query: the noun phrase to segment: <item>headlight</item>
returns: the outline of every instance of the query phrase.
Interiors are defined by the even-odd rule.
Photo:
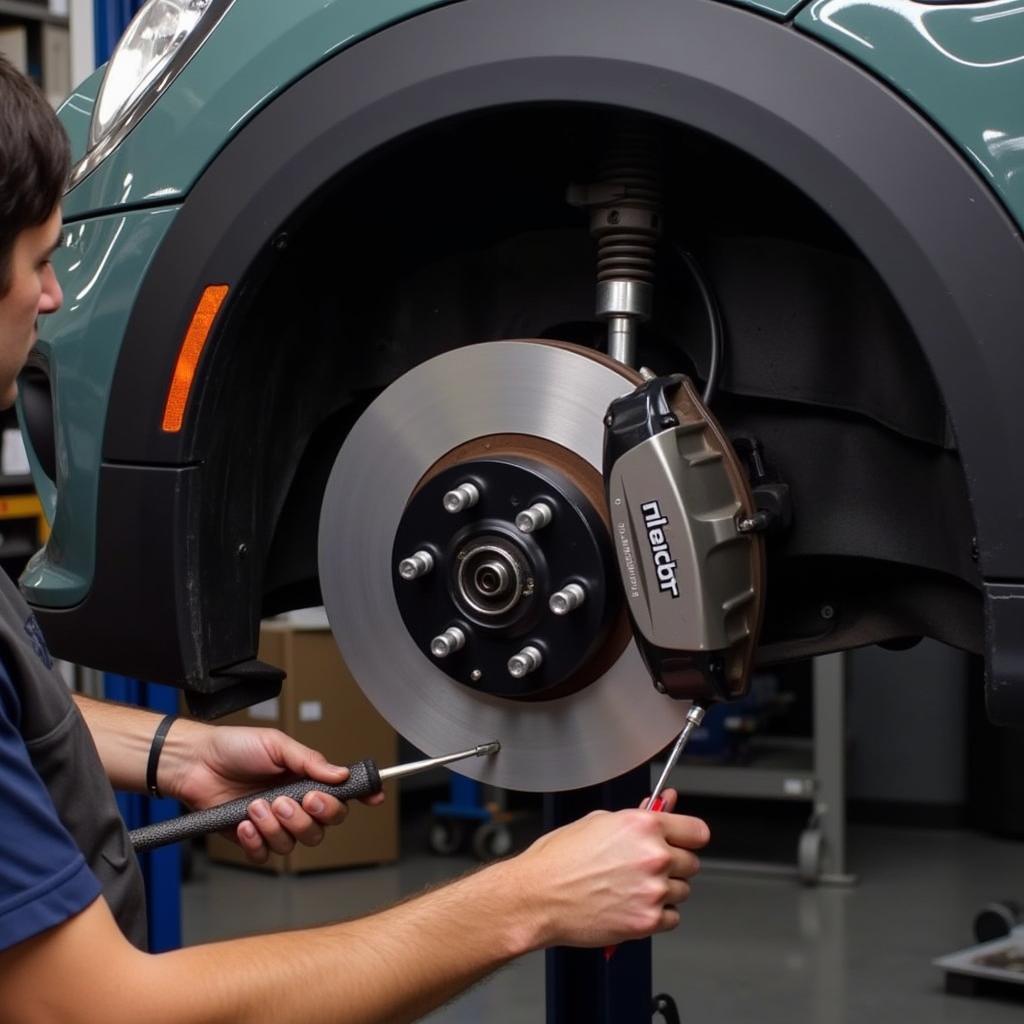
[[[110,155],[186,65],[233,4],[235,0],[148,0],[133,19],[110,59],[96,101],[90,126],[88,151],[71,172],[69,188],[74,188]]]
[[[106,136],[116,121],[135,106],[147,89],[166,68],[210,8],[210,0],[148,0],[133,19],[110,59],[96,103],[90,129],[90,144],[93,148]]]

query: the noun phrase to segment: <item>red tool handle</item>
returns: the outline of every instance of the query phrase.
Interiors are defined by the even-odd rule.
[[[654,812],[659,812],[664,810],[665,806],[665,800],[659,795],[651,800],[645,809]],[[611,960],[617,949],[617,945],[610,945],[605,947],[604,952],[606,962]]]

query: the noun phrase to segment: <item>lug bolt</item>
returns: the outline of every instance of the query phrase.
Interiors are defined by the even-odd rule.
[[[468,481],[461,484],[454,489],[446,493],[443,500],[445,510],[453,514],[458,513],[474,506],[479,501],[480,493],[478,487],[473,483]]]
[[[507,665],[509,673],[515,678],[519,679],[538,669],[542,663],[543,659],[542,653],[536,646],[528,645],[517,654],[510,658]]]
[[[434,558],[430,551],[424,549],[416,552],[411,556],[402,560],[399,565],[399,574],[403,580],[410,581],[425,575],[434,568]]]
[[[758,511],[749,516],[742,516],[738,519],[737,526],[738,533],[744,534],[766,530],[770,524],[770,518],[766,512],[762,511]]]
[[[562,616],[566,615],[577,608],[584,602],[586,595],[584,588],[576,583],[569,583],[562,589],[551,595],[548,606],[555,615]]]
[[[457,626],[452,626],[431,641],[430,650],[433,655],[438,658],[444,658],[459,650],[465,645],[466,639],[464,631]]]
[[[521,532],[529,534],[541,529],[549,524],[552,518],[552,508],[544,502],[538,502],[516,515],[515,525]]]

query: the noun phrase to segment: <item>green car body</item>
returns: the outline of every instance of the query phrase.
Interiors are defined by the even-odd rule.
[[[560,63],[551,102],[586,102],[594,49],[621,47],[623,63],[649,61],[660,71],[698,46],[715,51],[724,70],[691,107],[680,106],[674,118],[708,133],[714,126],[706,107],[725,91],[730,67],[743,68],[746,105],[761,73],[780,93],[814,93],[818,79],[804,80],[796,65],[775,63],[775,52],[806,56],[807,68],[830,67],[945,151],[943,166],[975,182],[961,209],[926,210],[937,167],[908,165],[893,135],[873,137],[874,114],[859,120],[841,107],[847,96],[821,90],[815,112],[793,126],[794,137],[807,142],[808,181],[797,185],[840,224],[885,281],[896,276],[885,247],[858,235],[858,219],[841,208],[859,188],[876,188],[866,176],[852,173],[834,203],[825,186],[842,146],[878,147],[879,174],[898,184],[914,223],[947,218],[949,236],[1004,233],[995,249],[980,248],[972,271],[1012,303],[1017,266],[998,252],[1019,256],[1024,197],[1024,9],[1009,0],[968,4],[925,4],[909,0],[750,1],[732,6],[701,0],[628,4],[636,38],[616,22],[601,42],[603,3],[582,15],[583,6],[548,2],[549,31],[523,32],[523,68],[509,56],[515,46],[509,0],[415,3],[408,0],[234,0],[203,44],[121,143],[67,194],[64,205],[66,243],[53,260],[65,289],[64,307],[45,321],[37,356],[52,394],[54,448],[47,458],[33,451],[35,477],[54,531],[49,543],[30,563],[21,585],[56,640],[58,654],[203,690],[217,673],[252,656],[260,608],[260,571],[247,567],[231,578],[249,597],[247,622],[222,631],[237,637],[233,649],[217,653],[199,606],[180,609],[177,598],[190,587],[188,515],[173,528],[186,532],[167,572],[136,552],[125,600],[137,603],[151,587],[166,594],[155,603],[171,614],[163,661],[112,653],[119,617],[86,644],[76,639],[99,614],[83,615],[95,588],[101,521],[115,501],[103,467],[147,466],[152,475],[182,470],[165,500],[188,502],[188,473],[199,473],[211,449],[197,413],[178,437],[157,437],[158,397],[167,391],[169,351],[139,394],[152,416],[135,424],[118,403],[130,371],[139,382],[141,305],[163,285],[177,317],[168,335],[178,339],[199,296],[198,282],[221,283],[204,272],[205,252],[244,234],[271,248],[307,195],[272,206],[239,204],[227,233],[195,242],[196,278],[165,279],[168,248],[195,197],[278,111],[374,45],[436,25],[454,54],[450,96],[421,102],[460,114],[508,108],[521,88],[524,107],[546,100],[536,70]],[[976,526],[980,599],[988,624],[989,704],[1004,721],[1024,717],[1024,678],[1018,679],[1008,641],[1024,594],[1024,473],[1016,460],[995,461],[1020,434],[1024,417],[1014,409],[1014,379],[1021,362],[990,345],[973,351],[918,329],[918,338],[943,398],[962,460]],[[385,82],[367,85],[366,111],[350,119],[353,137],[368,123],[366,152],[424,128],[397,120],[391,102],[418,109],[420,82],[396,73],[392,98]],[[91,109],[104,72],[100,70],[78,88],[60,111],[77,159],[85,158]],[[496,81],[494,96],[470,94],[468,65],[485,44],[497,49],[486,68]],[[312,105],[303,160],[266,172],[282,182],[322,159]],[[727,144],[739,146],[748,128],[742,111],[722,116]],[[489,19],[500,40],[451,30],[464,18]],[[284,153],[301,130],[294,111],[273,128]],[[922,239],[889,227],[909,252],[929,253]],[[764,41],[764,66],[752,69],[744,47]],[[254,267],[260,247],[250,241],[237,267]],[[893,285],[896,301],[916,326],[915,311]],[[950,300],[965,317],[975,315],[958,294]],[[773,142],[753,157],[771,165]],[[787,178],[786,154],[780,153],[773,169]],[[251,539],[231,537],[224,543],[252,549]],[[894,210],[895,200],[882,196],[878,209]],[[245,273],[226,282],[241,293]],[[171,544],[157,530],[154,547]],[[439,71],[430,88],[443,92]],[[125,354],[129,334],[137,355]],[[652,41],[642,35],[649,15]],[[809,124],[824,126],[812,139]]]

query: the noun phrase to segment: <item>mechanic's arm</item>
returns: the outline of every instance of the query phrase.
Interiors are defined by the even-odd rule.
[[[214,726],[182,718],[175,721],[167,734],[158,764],[157,779],[159,791],[199,810],[298,778],[309,777],[328,784],[344,782],[348,769],[329,764],[322,754],[273,729]],[[107,775],[115,788],[143,793],[149,751],[161,715],[127,705],[73,695],[91,733]],[[324,827],[342,822],[348,809],[342,802],[321,792],[311,792],[299,803],[283,796],[270,805],[260,800],[251,806],[249,820],[238,825],[235,836],[252,862],[263,863],[271,852],[289,853],[296,841],[313,846],[322,840]],[[366,802],[379,802],[380,796]]]
[[[124,940],[102,899],[60,926],[0,954],[0,1003],[9,1024],[88,1024],[99,1019],[111,1024],[259,1024],[398,1024],[416,1020],[505,963],[530,950],[558,944],[598,947],[674,928],[680,918],[674,906],[688,897],[688,880],[700,867],[692,850],[703,846],[709,833],[701,821],[672,814],[635,811],[598,812],[546,836],[522,854],[368,918],[315,929],[236,940],[157,955],[142,954]]]
[[[79,694],[72,694],[73,700],[85,720],[95,743],[106,773],[113,787],[128,792],[145,793],[146,768],[150,747],[157,727],[163,715],[140,708],[105,700],[98,700]],[[172,727],[173,738],[168,734],[160,760],[176,761],[184,755],[186,732],[193,739],[193,726],[208,728],[198,723],[187,723],[188,729],[179,722]],[[165,781],[167,772],[162,763],[159,779],[162,785]]]

